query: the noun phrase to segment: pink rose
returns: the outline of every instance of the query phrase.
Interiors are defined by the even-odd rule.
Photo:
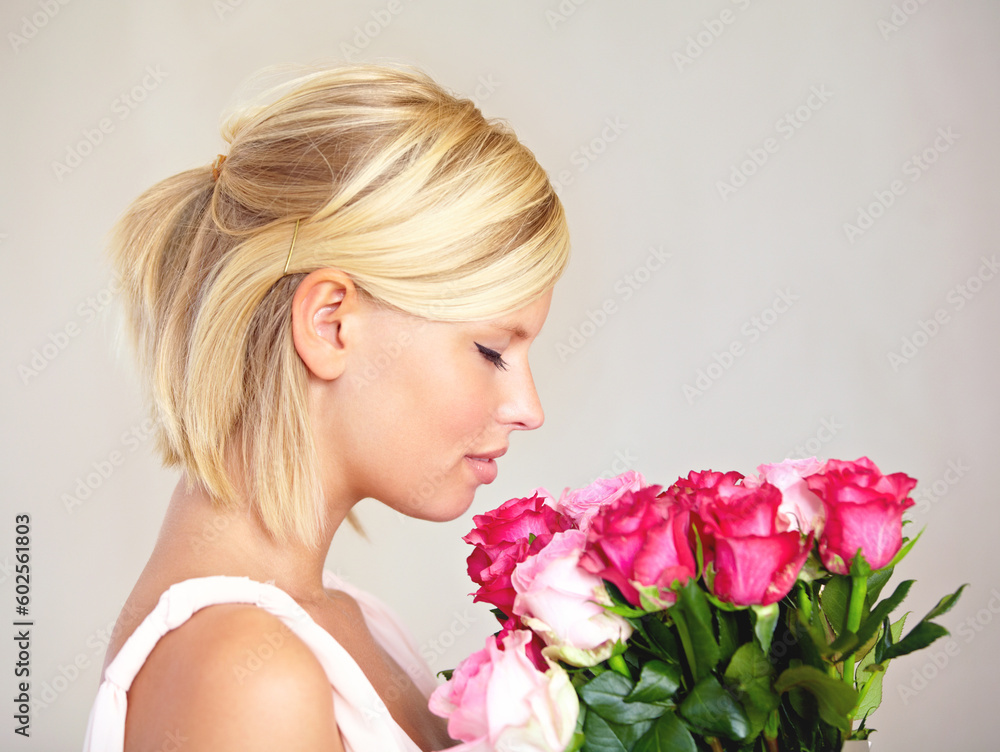
[[[522,623],[540,636],[548,646],[544,654],[582,668],[592,666],[610,657],[616,642],[624,642],[631,636],[632,628],[624,619],[605,610],[600,602],[610,603],[600,578],[578,567],[578,563],[587,541],[587,534],[580,530],[569,530],[555,534],[545,547],[516,566],[512,576],[513,585],[517,593],[514,603],[514,613],[521,618]]]
[[[599,478],[586,487],[563,494],[556,506],[557,511],[571,519],[579,529],[585,531],[589,529],[591,519],[603,507],[615,501],[628,491],[637,491],[647,484],[642,475],[631,470],[612,478]]]
[[[804,539],[798,531],[782,531],[778,524],[778,510],[782,501],[782,493],[767,482],[752,488],[738,484],[735,473],[719,479],[714,489],[715,499],[703,494],[699,496],[698,518],[703,540],[707,571],[706,578],[713,593],[720,599],[736,605],[768,605],[783,598],[792,587],[812,546],[813,534]]]
[[[531,639],[525,647],[527,656],[538,670],[543,672],[547,670],[549,661],[543,655],[546,644],[536,632],[530,631]],[[518,631],[526,631],[519,617],[509,617],[502,625],[501,630],[493,637],[498,648],[503,649],[504,640],[512,633]]]
[[[782,501],[777,511],[778,529],[784,531],[796,530],[806,534],[812,532],[821,533],[825,518],[825,510],[819,497],[808,488],[805,478],[819,471],[824,464],[814,457],[800,460],[786,460],[780,463],[762,465],[758,467],[759,477],[750,476],[744,479],[743,485],[748,488],[756,488],[766,482],[778,488],[782,495]]]
[[[648,606],[666,607],[677,599],[670,589],[675,582],[684,583],[696,573],[696,565],[688,537],[690,526],[688,505],[669,498],[658,498],[661,486],[649,486],[636,491],[628,491],[614,502],[601,508],[591,521],[586,549],[580,560],[580,566],[587,571],[615,584],[628,601],[639,608],[643,606],[638,588],[654,588],[656,592]]]
[[[469,577],[482,587],[475,593],[474,602],[484,601],[497,607],[507,616],[512,615],[515,595],[510,576],[515,566],[530,555],[539,551],[551,538],[553,533],[568,529],[571,523],[546,502],[553,498],[540,489],[528,498],[510,499],[498,508],[483,515],[473,516],[475,528],[462,539],[476,547],[467,560]]]
[[[459,664],[448,681],[433,692],[429,701],[430,712],[448,719],[448,734],[464,744],[449,748],[449,752],[489,752],[515,749],[521,752],[562,752],[572,739],[579,712],[578,698],[566,671],[553,662],[545,672],[537,670],[526,655],[525,648],[532,636],[526,631],[516,631],[507,636],[501,650],[491,637],[485,647]]]
[[[819,496],[825,508],[826,523],[819,541],[820,559],[829,571],[839,574],[848,574],[855,555],[860,549],[871,569],[880,569],[890,562],[902,545],[902,514],[915,503],[908,495],[918,481],[902,473],[883,475],[866,456],[854,462],[829,460],[818,473],[805,478],[809,488]]]

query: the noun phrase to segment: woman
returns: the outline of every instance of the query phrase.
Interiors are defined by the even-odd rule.
[[[360,65],[308,73],[236,113],[223,128],[230,152],[213,164],[166,179],[135,201],[119,223],[113,248],[127,322],[158,426],[157,447],[166,465],[183,470],[154,551],[119,617],[88,731],[88,750],[432,750],[450,746],[442,720],[428,714],[426,698],[436,683],[405,632],[375,599],[338,581],[323,567],[334,533],[360,499],[372,497],[413,518],[450,521],[468,509],[477,485],[492,482],[512,431],[537,428],[544,420],[526,356],[546,317],[552,288],[568,260],[568,238],[562,208],[541,167],[506,127],[486,121],[470,101],[453,98],[420,72]]]

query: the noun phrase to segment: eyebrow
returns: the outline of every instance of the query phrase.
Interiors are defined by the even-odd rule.
[[[515,338],[528,339],[529,335],[525,329],[519,325],[495,324],[496,328],[500,329],[509,333]]]

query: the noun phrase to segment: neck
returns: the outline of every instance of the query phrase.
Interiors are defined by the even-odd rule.
[[[296,542],[282,542],[274,540],[246,499],[241,499],[230,509],[217,508],[202,485],[196,483],[188,488],[183,477],[172,496],[156,546],[147,568],[167,572],[179,579],[216,574],[243,576],[263,582],[271,581],[302,604],[318,602],[326,598],[322,582],[322,574],[333,536],[348,511],[330,512],[323,538],[315,549]]]

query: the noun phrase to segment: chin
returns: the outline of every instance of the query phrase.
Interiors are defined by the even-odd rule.
[[[434,522],[445,522],[454,520],[462,516],[471,506],[474,499],[474,489],[470,489],[467,493],[446,496],[432,496],[421,504],[414,504],[412,500],[405,500],[402,504],[392,507],[401,513],[411,518]]]

